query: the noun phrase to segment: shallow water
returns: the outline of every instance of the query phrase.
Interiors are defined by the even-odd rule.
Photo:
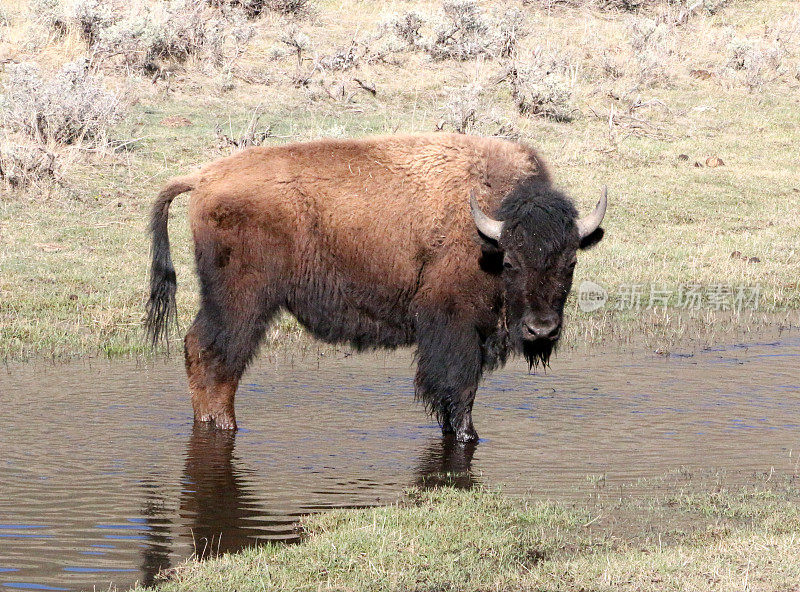
[[[259,361],[245,377],[236,404],[241,430],[234,436],[193,427],[180,363],[95,362],[50,366],[38,364],[10,366],[0,374],[0,402],[4,411],[0,439],[0,590],[78,590],[152,582],[154,574],[192,555],[239,549],[266,539],[296,540],[298,515],[338,507],[365,506],[393,502],[408,485],[431,486],[446,480],[465,487],[477,482],[554,499],[579,500],[587,496],[587,477],[603,475],[607,484],[635,496],[639,479],[656,478],[674,470],[723,470],[732,475],[776,471],[797,472],[800,443],[800,337],[794,334],[772,342],[721,347],[696,353],[665,357],[653,354],[564,352],[555,358],[548,374],[531,376],[519,361],[489,377],[479,393],[474,414],[481,441],[467,448],[442,439],[436,426],[413,399],[413,363],[409,353],[338,355],[292,360],[287,354]]]

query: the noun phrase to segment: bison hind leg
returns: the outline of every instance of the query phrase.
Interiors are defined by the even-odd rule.
[[[243,308],[237,306],[230,310],[220,310],[205,301],[184,340],[185,360],[191,398],[196,422],[211,423],[217,428],[235,430],[237,426],[234,407],[234,398],[241,376],[257,352],[269,323],[278,310],[277,306],[265,306],[262,301]],[[236,311],[248,311],[243,314]]]
[[[231,217],[223,217],[216,211],[208,215],[217,225],[198,222],[199,214],[193,222],[193,233],[195,237],[195,258],[201,291],[201,306],[196,318],[185,339],[186,366],[196,421],[211,422],[218,428],[235,429],[234,396],[242,375],[259,348],[268,325],[285,300],[283,284],[280,280],[286,255],[280,247],[257,229],[243,224],[233,227],[228,226]]]
[[[214,352],[201,346],[202,322],[201,316],[199,315],[185,337],[184,342],[185,363],[195,422],[210,423],[219,428],[235,430],[237,426],[235,417],[234,402],[235,391],[238,386],[238,378],[227,371]]]

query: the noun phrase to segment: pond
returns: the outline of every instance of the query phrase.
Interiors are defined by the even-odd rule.
[[[446,482],[465,487],[479,482],[509,492],[577,502],[587,496],[587,482],[597,478],[634,496],[638,482],[676,470],[721,470],[743,475],[774,470],[797,472],[800,447],[800,335],[787,334],[773,341],[733,345],[669,356],[629,351],[564,351],[554,358],[549,372],[531,375],[521,360],[490,376],[478,394],[474,415],[481,441],[467,447],[442,438],[438,428],[413,399],[413,360],[409,352],[262,357],[245,376],[236,400],[240,430],[235,436],[193,426],[181,361],[147,363],[94,361],[68,364],[12,364],[0,373],[0,396],[4,413],[0,437],[0,590],[79,590],[153,582],[155,574],[192,556],[234,550],[266,540],[297,540],[299,515],[337,508],[393,503],[407,486],[430,486]]]

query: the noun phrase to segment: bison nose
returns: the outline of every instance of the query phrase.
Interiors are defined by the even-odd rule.
[[[561,326],[560,320],[556,319],[538,320],[527,319],[523,321],[523,331],[525,340],[547,340],[554,341],[560,336]]]

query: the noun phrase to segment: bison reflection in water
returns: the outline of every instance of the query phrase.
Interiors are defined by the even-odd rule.
[[[234,458],[235,432],[231,430],[217,430],[205,424],[195,423],[188,446],[180,506],[181,517],[187,520],[190,525],[196,556],[201,559],[220,553],[236,551],[258,543],[257,537],[261,532],[284,533],[294,529],[291,522],[286,519],[276,521],[267,519],[255,493],[247,482],[247,471],[237,466]]]
[[[146,539],[142,544],[142,559],[140,569],[142,576],[141,584],[147,587],[154,586],[158,574],[170,568],[170,554],[173,543],[171,532],[172,522],[170,518],[170,511],[166,496],[157,476],[150,475],[139,484],[143,491],[145,502],[141,511],[146,528],[144,531]]]
[[[459,442],[451,435],[446,435],[439,440],[433,441],[418,462],[416,473],[416,486],[425,489],[431,489],[444,486],[462,489],[469,489],[478,483],[471,469],[472,459],[477,445],[475,441],[464,443]]]
[[[275,511],[274,515],[264,506],[264,498],[283,493],[280,477],[275,480],[276,490],[257,489],[249,483],[249,472],[235,457],[235,432],[231,430],[217,430],[210,426],[199,422],[194,425],[187,447],[180,502],[180,513],[191,531],[184,536],[191,536],[196,556],[202,559],[224,552],[232,552],[252,546],[264,538],[292,541],[298,540],[300,532],[296,524],[296,516]],[[477,442],[458,443],[452,435],[432,439],[423,451],[417,464],[415,484],[423,489],[447,485],[467,489],[476,483],[470,467]],[[160,497],[153,506],[156,510],[151,526],[158,525],[158,534],[148,531],[148,543],[143,548],[143,571],[146,575],[145,582],[152,583],[159,572],[169,567],[172,538],[169,534],[170,524],[158,515],[164,504]]]
[[[148,329],[154,343],[164,336],[175,311],[176,282],[167,233],[168,207],[175,196],[190,190],[189,217],[201,290],[201,307],[185,338],[186,367],[196,421],[235,430],[234,397],[240,379],[276,313],[284,308],[315,336],[331,343],[348,342],[357,348],[417,346],[416,394],[435,415],[443,430],[463,442],[478,439],[472,420],[473,400],[482,374],[505,363],[509,353],[522,353],[531,364],[546,363],[561,333],[564,304],[572,283],[577,250],[599,241],[606,205],[605,192],[593,213],[580,220],[571,201],[554,186],[537,153],[520,143],[458,135],[436,134],[316,142],[252,148],[204,166],[199,172],[170,180],[155,202],[151,221],[152,255]]]

